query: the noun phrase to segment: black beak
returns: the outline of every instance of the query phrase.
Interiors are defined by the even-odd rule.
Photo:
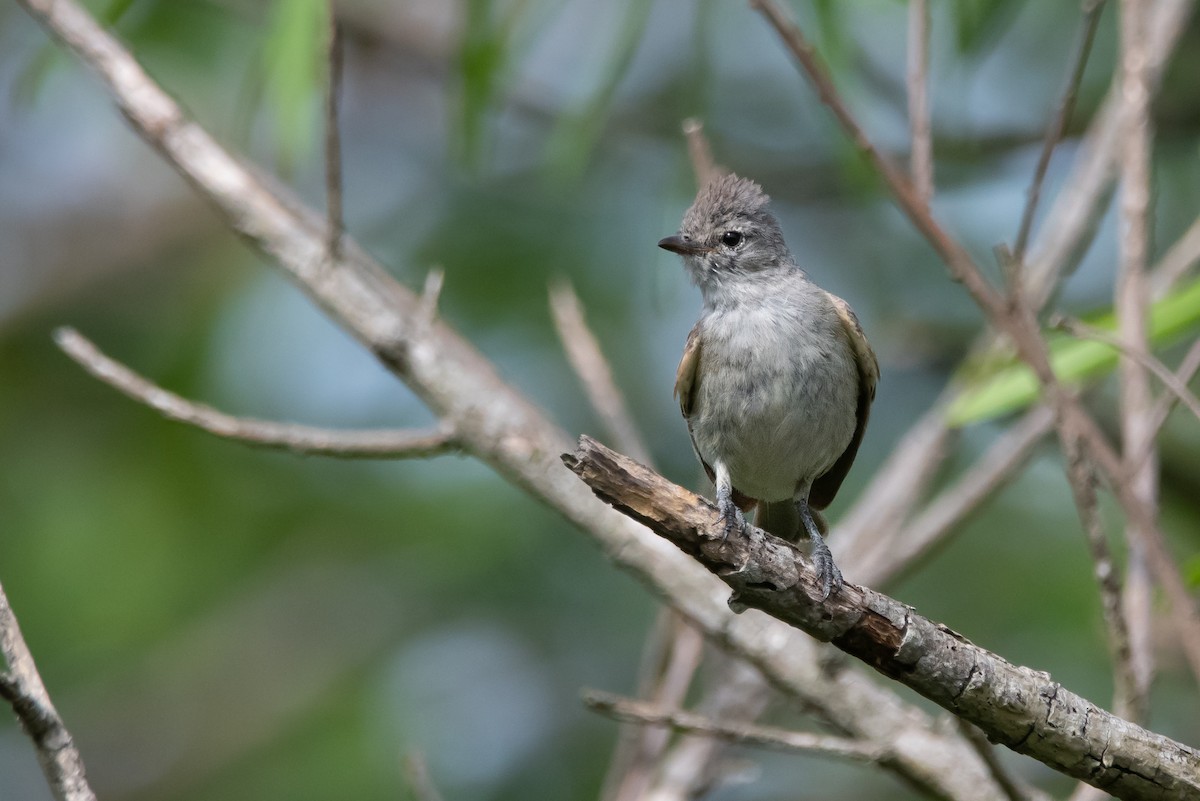
[[[688,238],[678,235],[673,235],[661,239],[658,243],[659,247],[672,252],[682,255],[696,255],[707,250],[702,245]]]

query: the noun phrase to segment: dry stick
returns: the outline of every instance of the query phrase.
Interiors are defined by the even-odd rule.
[[[1072,439],[1064,454],[1071,489],[1082,518],[1085,538],[1093,564],[1094,573],[1100,592],[1102,612],[1106,627],[1114,678],[1114,709],[1127,713],[1140,710],[1138,697],[1141,692],[1133,663],[1128,619],[1122,608],[1122,593],[1118,569],[1113,559],[1099,511],[1093,473],[1083,456],[1079,441]]]
[[[1065,130],[1073,112],[1080,85],[1095,37],[1105,0],[1084,0],[1082,8],[1082,27],[1071,60],[1065,88],[1045,134],[1043,144],[1031,183],[1013,250],[1013,258],[1018,263],[1022,263],[1041,191],[1052,155]]]
[[[750,525],[743,537],[726,537],[715,505],[584,436],[575,452],[562,459],[606,503],[644,524],[704,565],[731,588],[737,604],[760,610],[846,652],[978,727],[992,740],[1124,799],[1184,798],[1200,793],[1200,752],[1117,717],[1062,687],[1046,673],[1012,664],[885,595],[850,583],[824,602],[817,571],[797,547]]]
[[[586,690],[583,694],[583,702],[589,709],[617,720],[647,726],[664,726],[683,733],[712,736],[732,743],[757,746],[792,752],[824,755],[846,759],[876,762],[886,757],[886,753],[877,746],[854,739],[827,736],[758,725],[748,722],[734,722],[712,719],[705,716],[594,690]]]
[[[1184,381],[1152,354],[1129,344],[1118,337],[1089,325],[1080,320],[1064,316],[1054,319],[1056,327],[1078,338],[1093,341],[1110,346],[1121,354],[1155,375],[1174,398],[1183,404],[1200,420],[1200,400],[1193,394]],[[1156,433],[1158,428],[1155,422],[1159,416],[1158,409],[1162,408],[1161,400],[1152,408],[1146,410],[1149,433]],[[1145,443],[1141,443],[1139,454],[1145,449]],[[1200,339],[1193,343],[1193,349],[1200,343]]]
[[[550,306],[556,330],[571,365],[582,384],[593,409],[598,413],[616,448],[647,465],[653,464],[650,453],[630,415],[622,393],[614,380],[610,366],[596,338],[587,325],[583,308],[569,281],[564,278],[552,282],[549,291]]]
[[[344,232],[343,201],[343,181],[341,156],[339,111],[344,61],[342,27],[336,16],[336,3],[330,0],[329,5],[327,66],[328,70],[325,115],[325,168],[327,215],[327,258],[330,264],[340,261]]]
[[[958,799],[1002,798],[985,766],[961,736],[936,727],[929,715],[889,690],[850,670],[831,675],[822,649],[805,635],[761,618],[731,615],[718,582],[692,561],[623,516],[607,510],[554,458],[566,445],[566,436],[519,392],[499,379],[495,367],[452,328],[439,322],[426,332],[414,323],[420,301],[350,239],[345,242],[343,257],[336,270],[322,270],[326,228],[320,216],[277,186],[269,186],[224,149],[147,76],[135,59],[74,0],[20,0],[22,5],[98,76],[131,126],[218,210],[227,224],[290,277],[339,323],[421,396],[436,414],[455,423],[463,446],[516,485],[538,497],[596,540],[618,566],[636,575],[686,613],[705,634],[726,649],[749,660],[775,685],[847,733],[892,746],[894,755],[883,766],[934,796]]]
[[[1149,296],[1146,273],[1150,249],[1148,219],[1150,210],[1152,137],[1150,111],[1150,79],[1144,31],[1147,4],[1137,0],[1119,0],[1120,79],[1124,136],[1120,159],[1120,256],[1114,302],[1118,334],[1131,352],[1149,354]],[[1154,402],[1149,374],[1143,362],[1124,350],[1118,364],[1118,405],[1125,470],[1131,490],[1148,511],[1145,522],[1126,521],[1126,538],[1129,548],[1124,604],[1131,640],[1135,694],[1126,699],[1129,709],[1115,708],[1135,720],[1144,719],[1154,667],[1152,634],[1153,586],[1144,558],[1144,542],[1158,530],[1158,463],[1152,456],[1133,473],[1128,461],[1156,438],[1150,422]]]
[[[428,430],[376,430],[342,431],[231,416],[204,404],[193,402],[160,387],[103,353],[89,340],[72,328],[61,328],[55,331],[55,341],[62,350],[94,377],[170,419],[191,425],[216,436],[259,447],[285,450],[297,453],[352,458],[425,458],[461,449],[461,445],[447,424]]]
[[[919,198],[927,205],[931,202],[934,191],[934,165],[932,151],[931,106],[928,87],[929,45],[930,37],[930,13],[927,0],[910,0],[908,11],[908,46],[907,91],[911,146],[910,169],[915,190]]]
[[[87,781],[82,758],[46,690],[2,585],[0,585],[0,647],[8,670],[0,674],[0,696],[10,704],[22,727],[35,746],[39,763],[54,796],[59,801],[95,801],[95,796]]]

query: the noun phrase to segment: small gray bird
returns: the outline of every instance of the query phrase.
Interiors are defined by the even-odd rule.
[[[715,486],[717,505],[725,521],[725,535],[745,529],[742,512],[757,504],[756,523],[773,534],[794,541],[806,533],[811,541],[813,562],[821,578],[824,597],[841,587],[842,578],[822,537],[826,525],[817,511],[830,505],[853,462],[864,433],[879,373],[877,360],[849,304],[815,285],[795,263],[777,222],[767,208],[769,198],[755,182],[727,174],[716,177],[703,187],[686,213],[678,234],[661,239],[658,246],[682,255],[686,269],[704,297],[702,315],[689,334],[674,386],[695,452]]]

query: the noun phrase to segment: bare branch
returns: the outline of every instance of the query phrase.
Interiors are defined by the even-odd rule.
[[[341,259],[342,240],[344,235],[343,199],[343,182],[341,152],[339,111],[344,61],[342,28],[337,18],[336,3],[330,0],[329,5],[326,102],[325,111],[325,168],[327,215],[327,259],[332,265]]]
[[[1086,781],[1122,799],[1149,799],[1200,793],[1200,752],[1116,717],[1054,682],[1048,674],[1013,665],[883,594],[850,584],[824,602],[818,573],[795,546],[748,525],[744,536],[726,537],[720,515],[711,503],[584,436],[574,454],[563,455],[564,461],[604,501],[647,526],[704,565],[732,589],[735,603],[762,611],[835,646],[982,729],[989,739],[1028,755],[1061,772]]]
[[[0,588],[0,647],[8,670],[0,674],[0,696],[10,704],[22,727],[34,744],[41,767],[52,792],[58,801],[95,801],[95,796],[87,781],[82,758],[46,690],[2,585]]]
[[[1066,84],[1053,117],[1048,126],[1030,187],[1013,250],[1014,262],[1020,265],[1023,261],[1041,190],[1053,152],[1061,138],[1071,117],[1104,5],[1104,0],[1084,0],[1082,8],[1082,20],[1081,31],[1071,59]]]
[[[927,207],[932,199],[934,191],[934,167],[932,151],[931,108],[928,85],[930,13],[927,0],[910,0],[908,10],[908,67],[907,71],[908,105],[911,145],[910,170],[916,194]]]
[[[551,283],[550,291],[550,305],[557,333],[571,365],[582,384],[592,406],[599,415],[618,448],[644,464],[652,464],[651,455],[629,412],[623,396],[615,381],[609,364],[597,340],[587,324],[582,306],[570,283],[564,278]]]
[[[1126,534],[1129,550],[1124,606],[1128,626],[1136,691],[1127,710],[1117,706],[1117,711],[1135,719],[1144,719],[1154,667],[1151,618],[1153,613],[1152,584],[1144,558],[1145,542],[1158,528],[1158,462],[1153,458],[1144,461],[1136,472],[1129,471],[1129,460],[1156,438],[1151,419],[1154,402],[1146,362],[1134,354],[1149,358],[1149,293],[1146,275],[1150,248],[1149,231],[1152,131],[1150,110],[1151,80],[1144,28],[1149,4],[1138,0],[1121,0],[1119,7],[1120,75],[1123,129],[1120,163],[1120,256],[1114,302],[1119,336],[1126,345],[1118,364],[1118,401],[1123,455],[1131,492],[1141,501],[1147,513],[1142,520],[1127,520]],[[1170,373],[1165,368],[1161,371],[1170,380]]]
[[[1086,541],[1100,595],[1114,677],[1114,709],[1136,712],[1141,710],[1145,700],[1142,696],[1142,687],[1135,674],[1128,624],[1122,608],[1121,581],[1117,566],[1113,558],[1099,513],[1093,473],[1084,459],[1079,441],[1070,440],[1064,453],[1070,486],[1081,517]]]
[[[847,738],[826,736],[757,725],[751,723],[719,721],[700,715],[595,690],[586,690],[583,695],[584,704],[590,709],[619,721],[652,726],[665,726],[680,732],[711,736],[735,743],[802,753],[816,753],[839,758],[876,762],[886,757],[886,753],[872,744]]]
[[[93,376],[133,399],[150,407],[169,419],[188,424],[220,437],[260,447],[285,450],[305,454],[353,458],[425,458],[459,450],[461,446],[453,432],[445,424],[429,430],[378,430],[342,431],[231,416],[204,404],[193,402],[158,386],[103,353],[89,340],[72,328],[60,328],[55,333],[55,340],[59,347]]]

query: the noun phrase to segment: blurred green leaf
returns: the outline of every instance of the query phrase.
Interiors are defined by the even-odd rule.
[[[1189,558],[1184,564],[1184,577],[1188,585],[1194,588],[1200,587],[1200,555]]]
[[[264,49],[265,99],[274,117],[280,162],[286,167],[312,150],[317,128],[308,119],[315,99],[321,87],[325,60],[328,11],[328,0],[275,0],[271,10],[267,40]]]
[[[1031,370],[1023,364],[1009,361],[970,384],[950,406],[947,412],[951,425],[959,426],[990,419],[1029,406],[1040,396],[1039,386]],[[1114,348],[1103,343],[1078,339],[1065,334],[1051,333],[1048,337],[1051,363],[1057,377],[1066,384],[1077,385],[1112,371],[1117,364],[1118,354]],[[1200,279],[1184,286],[1152,306],[1150,317],[1150,339],[1153,346],[1165,345],[1184,333],[1200,326]],[[1110,312],[1089,321],[1092,326],[1107,331],[1115,331],[1115,316]]]

